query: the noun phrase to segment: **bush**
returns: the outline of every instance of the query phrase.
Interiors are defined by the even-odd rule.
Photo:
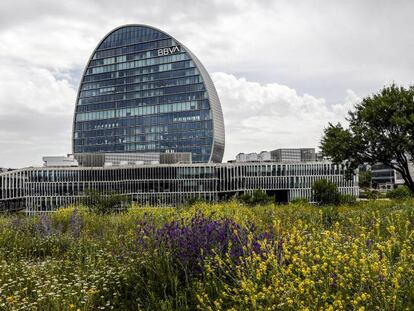
[[[343,204],[354,204],[358,201],[356,201],[356,197],[352,195],[348,194],[341,194],[340,197],[340,203]]]
[[[198,197],[193,197],[189,198],[186,202],[186,205],[191,206],[192,206],[202,203],[207,203],[207,202],[204,198]]]
[[[275,202],[275,196],[270,196],[265,193],[262,189],[256,189],[252,194],[246,193],[240,196],[239,200],[246,204],[254,206],[255,205],[263,205]]]
[[[118,194],[107,195],[103,195],[99,192],[95,190],[86,190],[87,196],[84,198],[83,203],[90,211],[99,214],[108,214],[126,211],[130,204],[130,199],[126,196]]]
[[[312,189],[314,200],[318,205],[337,205],[340,203],[341,199],[341,195],[337,188],[337,186],[333,183],[325,179],[322,179],[317,181],[312,185]]]
[[[340,220],[338,209],[336,206],[323,206],[325,207],[321,207],[321,209],[322,221],[325,228],[329,228],[338,221]]]
[[[404,185],[404,186],[399,187],[394,189],[386,193],[387,198],[399,200],[407,199],[411,197],[412,195],[412,194],[408,187]]]

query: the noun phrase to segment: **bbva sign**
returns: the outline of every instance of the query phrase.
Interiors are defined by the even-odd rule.
[[[176,52],[180,52],[181,48],[180,46],[174,46],[170,47],[158,49],[158,56],[164,56],[176,53]]]

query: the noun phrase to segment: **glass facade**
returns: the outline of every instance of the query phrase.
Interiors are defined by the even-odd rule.
[[[214,86],[206,70],[196,57],[184,46],[166,33],[152,27],[140,25],[128,25],[116,29],[106,36],[93,53],[85,70],[78,93],[73,128],[73,153],[118,152],[164,152],[168,151],[191,152],[193,162],[221,162],[224,151],[224,123],[220,103]]]

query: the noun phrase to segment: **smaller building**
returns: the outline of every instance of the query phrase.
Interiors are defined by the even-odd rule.
[[[381,163],[379,163],[371,166],[372,178],[372,184],[373,188],[383,191],[391,190],[405,183],[400,173],[394,169],[388,166]]]
[[[315,152],[315,148],[283,148],[270,151],[262,151],[258,154],[254,152],[255,153],[239,153],[236,157],[235,163],[252,162],[308,162],[323,161],[328,160],[322,157],[318,157]]]
[[[270,162],[272,160],[271,157],[271,153],[268,151],[262,151],[258,156],[259,160],[262,162]]]
[[[312,162],[316,161],[316,157],[315,148],[280,148],[282,149],[278,149],[270,151],[271,157],[273,161],[278,162]]]
[[[258,154],[254,152],[255,153],[246,153],[248,154],[243,153],[239,153],[236,157],[236,161],[237,163],[252,162],[259,162],[259,158]]]
[[[44,163],[43,164],[44,167],[74,167],[78,166],[78,162],[74,157],[73,155],[68,155],[66,156],[44,156],[42,159]]]

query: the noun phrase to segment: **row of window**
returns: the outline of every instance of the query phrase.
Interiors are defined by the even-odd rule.
[[[100,103],[95,103],[83,105],[78,105],[76,108],[76,112],[87,112],[91,111],[112,109],[119,108],[126,108],[133,107],[133,108],[141,106],[162,104],[169,103],[198,100],[201,104],[202,108],[203,107],[209,108],[208,94],[204,91],[195,91],[197,92],[185,93],[171,94],[158,97],[141,98]]]
[[[140,143],[151,142],[165,143],[172,142],[180,143],[190,142],[192,146],[196,146],[203,145],[207,144],[210,139],[209,133],[202,131],[193,131],[189,132],[180,133],[175,135],[169,134],[150,134],[134,136],[127,136],[109,137],[105,136],[99,137],[94,137],[86,139],[80,139],[76,141],[78,146],[89,145],[116,144]]]
[[[120,63],[128,61],[142,60],[152,58],[157,58],[161,55],[158,54],[158,49],[154,49],[156,50],[151,50],[142,52],[126,54],[122,54],[122,55],[99,59],[95,59],[90,62],[88,66],[89,68],[99,66],[109,65],[117,63]],[[177,52],[178,52],[183,49],[181,48],[181,46]]]
[[[118,101],[125,100],[143,98],[157,96],[167,95],[181,93],[187,93],[201,91],[205,90],[203,82],[197,84],[185,85],[165,88],[143,91],[125,93],[109,95],[103,95],[92,97],[84,98],[80,98],[78,102],[79,105],[85,104],[98,103]]]
[[[164,39],[168,37],[167,35],[161,32],[147,27],[142,27],[132,26],[128,27],[122,28],[109,35],[101,44],[98,49],[98,50],[109,48],[131,44],[139,42],[144,42],[148,41]]]
[[[163,125],[144,127],[116,128],[114,127],[118,127],[117,121],[112,124],[113,128],[97,129],[86,131],[75,131],[74,136],[76,138],[82,138],[104,136],[136,135],[140,134],[149,133],[161,133],[172,132],[175,130],[181,131],[185,127],[181,126],[177,127],[169,125]],[[185,129],[195,129],[202,128],[206,130],[211,130],[212,126],[211,119],[206,122],[200,122],[200,116],[188,116],[186,117],[182,117],[174,118],[174,123],[188,122],[197,123],[193,124],[189,124]]]
[[[112,93],[121,93],[134,92],[153,89],[185,85],[199,83],[203,82],[201,76],[198,75],[189,77],[164,80],[159,80],[155,82],[148,82],[144,83],[140,82],[133,84],[117,86],[106,87],[98,89],[81,91],[79,98],[84,98],[94,96],[98,96],[107,94]]]
[[[106,58],[131,53],[135,53],[141,51],[156,49],[167,47],[172,46],[170,45],[175,45],[175,41],[170,38],[166,39],[161,40],[142,43],[136,43],[126,46],[109,49],[103,50],[99,46],[93,57],[94,61],[95,59]]]
[[[179,78],[188,76],[199,75],[198,69],[194,68],[188,68],[190,69],[185,69],[155,73],[125,78],[120,78],[95,82],[83,83],[80,90],[85,90],[98,89],[104,87],[121,85],[125,85],[144,82],[175,78]]]
[[[82,121],[86,121],[117,118],[131,116],[139,116],[152,114],[163,113],[177,112],[182,111],[195,110],[199,108],[197,101],[193,101],[189,102],[183,102],[179,103],[167,104],[152,106],[147,106],[132,108],[109,110],[92,112],[82,113],[78,113],[76,116],[76,121],[80,122]]]
[[[211,131],[199,130],[203,128],[199,126],[192,126],[191,131],[183,132],[177,132],[173,133],[165,132],[152,133],[135,135],[131,136],[109,136],[99,135],[88,137],[83,136],[84,139],[79,139],[83,137],[75,137],[76,144],[83,145],[93,144],[122,143],[140,142],[151,141],[174,141],[194,139],[201,138],[211,137],[212,135]],[[198,125],[197,123],[192,125]]]
[[[85,75],[83,79],[83,83],[91,82],[95,82],[103,80],[114,79],[133,76],[142,75],[152,74],[162,72],[173,70],[177,70],[191,68],[195,68],[194,64],[191,59],[190,60],[182,61],[169,64],[157,65],[145,67],[126,70],[116,71],[92,75]]]
[[[189,58],[185,52],[178,54],[156,58],[152,58],[127,62],[116,64],[89,68],[86,73],[86,75],[97,74],[108,72],[131,69],[150,66],[181,61],[188,60]]]
[[[170,136],[189,131],[194,132],[198,130],[202,130],[205,136],[212,136],[212,122],[210,119],[209,121],[199,122],[183,123],[179,123],[171,125],[163,126],[157,126],[130,128],[107,129],[103,130],[83,131],[75,131],[74,138],[76,139],[85,138],[108,137],[119,137],[120,139],[127,136],[140,135],[151,133],[163,133],[163,139],[167,139],[169,135]]]
[[[155,115],[128,117],[121,119],[114,119],[79,122],[75,122],[75,131],[88,132],[96,130],[117,131],[145,131],[143,130],[158,125],[168,125],[170,131],[176,127],[180,129],[185,125],[183,123],[194,121],[211,123],[212,117],[211,111],[207,109],[203,110],[187,111],[158,115]]]
[[[184,69],[191,68],[195,68],[194,64],[192,60],[184,60],[186,61],[177,62],[169,64],[165,64],[145,67],[125,70],[116,71],[108,72],[92,75],[86,75],[83,79],[83,83],[100,81],[103,80],[113,79],[143,75],[153,74],[162,72],[167,71]]]

